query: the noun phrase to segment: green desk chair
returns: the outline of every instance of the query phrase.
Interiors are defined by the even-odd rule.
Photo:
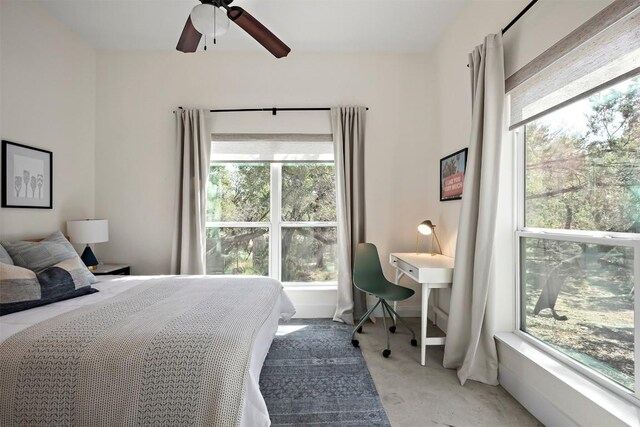
[[[386,331],[386,347],[381,354],[386,358],[391,354],[389,336],[389,332],[396,333],[396,318],[412,333],[411,346],[417,346],[415,333],[386,301],[403,301],[414,295],[414,290],[396,285],[386,279],[382,270],[376,245],[369,243],[360,243],[357,248],[355,258],[353,276],[353,284],[362,291],[379,299],[362,317],[354,329],[352,335],[352,345],[358,348],[359,342],[355,337],[356,332],[361,333],[363,324],[377,307],[381,304],[383,315],[383,325]],[[393,322],[387,331],[386,319],[387,313]]]

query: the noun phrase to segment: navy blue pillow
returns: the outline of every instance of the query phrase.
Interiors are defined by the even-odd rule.
[[[36,275],[40,288],[40,298],[26,300],[17,297],[15,301],[8,301],[4,300],[0,305],[0,316],[80,296],[98,292],[98,290],[91,287],[88,278],[79,271],[81,260],[77,257],[66,260],[45,269]],[[20,295],[25,295],[25,293],[17,292],[17,286],[26,286],[28,284],[15,281],[4,281],[0,285],[5,286],[12,285],[11,294]]]

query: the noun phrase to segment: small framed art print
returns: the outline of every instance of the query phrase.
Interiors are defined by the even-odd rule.
[[[445,157],[440,160],[440,201],[456,200],[462,198],[464,179],[466,168],[468,148],[465,148]]]
[[[1,203],[2,207],[17,208],[29,208],[52,209],[53,191],[53,157],[52,152],[8,141],[2,140],[2,178]]]

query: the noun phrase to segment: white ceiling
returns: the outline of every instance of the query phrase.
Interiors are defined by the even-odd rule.
[[[234,0],[233,5],[242,7],[258,19],[296,52],[424,52],[430,50],[467,0]],[[192,7],[200,3],[196,0],[35,0],[53,16],[77,33],[91,45],[99,49],[173,50]],[[233,51],[259,51],[263,48],[232,22],[229,32],[218,39],[216,50]]]

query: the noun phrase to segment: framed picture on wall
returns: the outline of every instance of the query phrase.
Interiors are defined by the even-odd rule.
[[[2,140],[2,179],[1,202],[2,207],[19,208],[29,208],[52,209],[53,171],[52,152],[8,141]]]
[[[440,201],[457,200],[462,198],[463,191],[464,177],[466,168],[468,148],[465,148],[445,157],[440,160]]]

